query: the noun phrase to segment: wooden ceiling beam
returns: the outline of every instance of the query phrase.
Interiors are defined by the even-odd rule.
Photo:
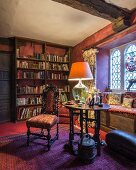
[[[118,17],[128,18],[130,14],[129,11],[127,11],[119,7],[109,3],[107,3],[103,0],[53,0],[51,1],[59,2],[59,3],[67,5],[71,7],[79,10],[82,11],[86,12],[95,16],[96,16],[112,21],[115,19],[120,18]]]

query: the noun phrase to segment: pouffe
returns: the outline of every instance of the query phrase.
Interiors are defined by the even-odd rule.
[[[114,130],[106,134],[106,140],[107,146],[108,148],[121,154],[130,159],[135,160],[136,160],[136,135],[131,134],[120,130]]]
[[[79,158],[82,162],[87,164],[90,163],[94,162],[94,160],[96,156],[96,151],[95,142],[88,134],[84,136],[82,140],[79,140],[78,149],[78,156]]]

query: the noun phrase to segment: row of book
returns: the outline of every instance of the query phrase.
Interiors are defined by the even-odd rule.
[[[17,98],[17,106],[31,105],[40,104],[42,104],[42,97],[41,96],[39,97],[25,98]]]
[[[42,108],[40,107],[35,108],[31,107],[27,108],[18,108],[17,112],[17,116],[18,120],[27,119],[37,115],[41,114],[41,112]]]
[[[64,87],[64,91],[66,92],[70,92],[70,87],[71,86],[67,85],[65,86]]]
[[[34,69],[45,69],[45,62],[29,61],[23,61],[17,60],[17,68],[21,68]]]
[[[23,86],[19,87],[17,84],[17,94],[39,94],[40,93],[41,94],[43,92],[44,86],[33,86],[35,87],[29,86],[25,86],[21,87]]]
[[[44,71],[40,71],[36,72],[28,71],[18,70],[17,73],[17,79],[44,79],[45,75],[45,72]]]
[[[58,87],[60,93],[61,92],[70,92],[70,86],[68,85],[62,87]]]
[[[47,62],[46,65],[46,69],[49,70],[56,70],[65,71],[69,71],[69,69],[68,64],[60,64],[56,63],[58,64],[54,63],[51,63]]]
[[[69,62],[69,58],[68,54],[63,55],[65,56],[60,56],[53,54],[47,54],[46,57],[46,61],[55,62]]]
[[[59,80],[57,79],[62,80],[67,80],[68,79],[68,75],[67,75],[63,73],[52,73],[47,71],[46,74],[46,78],[48,79],[52,79]]]

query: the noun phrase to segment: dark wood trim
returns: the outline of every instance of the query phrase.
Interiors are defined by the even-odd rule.
[[[11,37],[11,39],[15,39],[13,38],[18,39],[21,41],[21,40],[25,42],[30,41],[28,42],[37,43],[45,44],[45,41],[39,40],[29,38],[14,36],[16,37]]]
[[[60,48],[59,47],[61,48],[65,47],[63,48],[68,48],[72,46],[63,45],[55,43],[45,41],[34,39],[24,37],[20,37],[16,36],[14,37],[9,38],[11,39],[15,39],[13,38],[18,39],[21,41],[21,40],[25,42],[28,41],[34,43],[40,43],[44,45],[46,44],[48,46],[56,47]]]
[[[119,17],[128,17],[131,11],[127,10],[122,8],[106,2],[103,0],[54,0],[52,1],[58,2],[62,4],[64,4],[76,9],[80,10],[99,17],[112,21],[115,19],[117,19]]]
[[[11,45],[11,40],[8,38],[0,37],[0,43],[4,45]]]
[[[135,24],[126,29],[121,31],[122,32],[117,33],[115,32],[102,39],[101,39],[97,42],[92,45],[87,47],[83,49],[83,51],[87,50],[91,48],[105,48],[106,49],[106,45],[109,45],[109,43],[114,42],[112,41],[119,39],[117,38],[121,38],[125,36],[125,31],[127,36],[129,33],[133,33],[136,27],[136,24]],[[108,50],[110,48],[108,47],[107,47]],[[119,46],[122,44],[118,45]],[[128,43],[127,41],[126,43]],[[114,48],[113,46],[112,48]]]
[[[48,46],[58,48],[64,48],[64,49],[68,48],[72,48],[72,46],[64,45],[59,44],[50,42],[46,42],[46,46]]]
[[[134,31],[136,27],[136,24],[135,24],[126,29],[118,33],[114,33],[101,40],[95,44],[95,48],[96,46],[102,48],[104,48],[102,47],[110,44],[108,43],[111,43],[115,40],[119,41],[117,40],[120,39],[125,36],[134,32],[136,31]],[[127,39],[129,40],[123,43],[124,44],[129,42],[131,40]],[[119,46],[122,45],[122,44],[117,45]],[[133,41],[132,39],[131,41]],[[114,48],[113,46],[112,48]]]
[[[0,53],[7,54],[11,54],[12,52],[13,51],[8,51],[0,50]]]
[[[16,113],[17,115],[16,110],[16,54],[17,40],[18,39],[14,38],[12,40],[14,48],[14,53],[13,51],[11,62],[12,68],[11,73],[12,77],[11,86],[11,100],[12,98],[11,103],[11,121],[16,122],[16,115],[17,117]]]

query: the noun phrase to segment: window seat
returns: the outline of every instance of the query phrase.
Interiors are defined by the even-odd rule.
[[[132,98],[134,99],[133,102],[132,108],[129,108],[122,106],[122,103],[119,105],[110,105],[111,108],[107,111],[102,111],[101,114],[101,129],[107,132],[108,132],[114,129],[122,130],[128,132],[136,134],[136,106],[135,108],[136,100],[136,93],[126,92],[126,93],[122,95],[122,101],[124,97]],[[108,104],[108,98],[106,93],[106,97],[107,101],[106,101]],[[105,102],[105,99],[104,100]]]
[[[136,116],[136,108],[127,108],[120,105],[110,105],[110,107],[109,111],[112,112],[118,112],[122,114],[126,114],[134,116]]]

